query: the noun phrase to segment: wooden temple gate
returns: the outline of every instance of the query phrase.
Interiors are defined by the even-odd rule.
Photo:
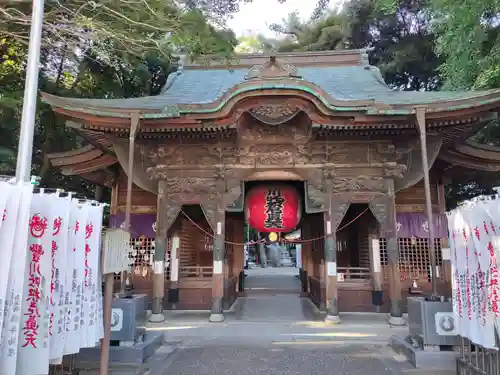
[[[209,65],[196,63],[181,66],[170,78],[163,93],[155,97],[108,100],[61,98],[44,94],[43,98],[57,112],[70,119],[67,124],[89,142],[82,149],[50,156],[53,165],[61,167],[66,174],[77,174],[113,189],[111,226],[128,226],[134,237],[131,251],[132,280],[136,289],[152,296],[153,319],[163,320],[163,308],[192,309],[211,309],[213,322],[223,320],[223,313],[237,298],[243,266],[244,207],[246,183],[292,182],[303,185],[303,217],[301,221],[303,248],[303,290],[319,308],[327,310],[327,320],[336,321],[340,311],[371,311],[390,312],[391,323],[401,325],[406,296],[415,279],[422,290],[449,292],[450,279],[446,259],[441,259],[441,246],[446,247],[446,220],[444,216],[444,185],[453,171],[464,173],[464,167],[494,171],[500,170],[500,157],[497,151],[484,149],[464,139],[497,116],[497,93],[393,93],[385,86],[376,68],[368,65],[364,51],[331,51],[272,56],[256,55],[243,56],[230,68],[214,60]],[[437,275],[437,283],[432,285],[431,273]]]

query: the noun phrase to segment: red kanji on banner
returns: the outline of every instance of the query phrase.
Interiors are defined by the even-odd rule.
[[[90,223],[86,225],[85,230],[86,234],[85,232],[85,238],[87,239],[92,235],[93,231],[93,225],[94,224]]]
[[[56,217],[58,218],[54,219],[53,226],[53,234],[54,236],[58,234],[60,231],[62,224],[62,218],[60,217]]]
[[[29,266],[28,295],[25,301],[29,303],[26,315],[27,319],[24,323],[23,329],[25,343],[24,341],[23,347],[30,346],[34,348],[38,348],[36,342],[38,338],[38,319],[40,316],[38,305],[42,297],[40,288],[41,284],[40,261],[41,257],[44,253],[43,247],[39,244],[32,244],[29,248],[31,257]],[[36,216],[35,215],[30,223],[30,230],[33,237],[37,235],[43,236],[46,228],[46,220],[34,220]]]
[[[41,218],[39,214],[34,214],[36,215],[33,215],[29,223],[30,232],[31,236],[35,237],[36,238],[40,238],[44,235],[45,231],[47,228],[47,218],[45,217]]]

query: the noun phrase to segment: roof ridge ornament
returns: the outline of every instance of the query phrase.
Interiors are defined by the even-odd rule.
[[[294,65],[287,63],[281,63],[277,61],[275,55],[271,55],[268,61],[263,64],[254,66],[250,69],[245,77],[246,80],[257,79],[272,79],[295,78],[302,78],[298,73],[297,69]]]

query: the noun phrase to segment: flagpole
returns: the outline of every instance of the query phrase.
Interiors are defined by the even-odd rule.
[[[19,138],[17,162],[16,169],[16,182],[26,181],[30,182],[34,132],[36,113],[40,56],[42,31],[44,12],[44,0],[33,0],[32,11],[32,16],[28,54],[27,69],[24,94],[20,136]]]

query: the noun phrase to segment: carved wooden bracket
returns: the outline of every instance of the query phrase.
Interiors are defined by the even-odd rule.
[[[208,200],[200,204],[200,206],[205,216],[209,225],[214,233],[215,233],[216,229],[217,213],[217,202],[214,200]]]
[[[332,229],[332,233],[335,233],[343,219],[350,205],[350,201],[338,199],[332,197],[331,203],[330,214],[330,218]]]
[[[165,225],[167,231],[169,230],[177,218],[181,210],[182,204],[178,202],[168,199],[167,204],[165,216],[166,216],[164,225]]]
[[[244,183],[241,181],[240,185],[228,190],[224,196],[223,200],[227,211],[232,212],[243,212],[244,208],[244,202],[245,198],[244,191]]]
[[[326,210],[324,202],[325,202],[325,194],[313,184],[309,181],[304,181],[305,199],[305,209],[306,213],[311,213],[309,214],[323,212]]]
[[[165,181],[160,181],[158,185],[158,197],[157,218],[156,222],[157,226],[156,230],[157,236],[165,236],[177,218],[181,210],[182,204],[180,201],[173,199],[168,195],[168,191]]]
[[[388,194],[383,196],[377,197],[371,202],[369,204],[370,209],[380,225],[381,229],[387,237],[392,237],[396,236],[395,208],[394,200],[394,196]]]

